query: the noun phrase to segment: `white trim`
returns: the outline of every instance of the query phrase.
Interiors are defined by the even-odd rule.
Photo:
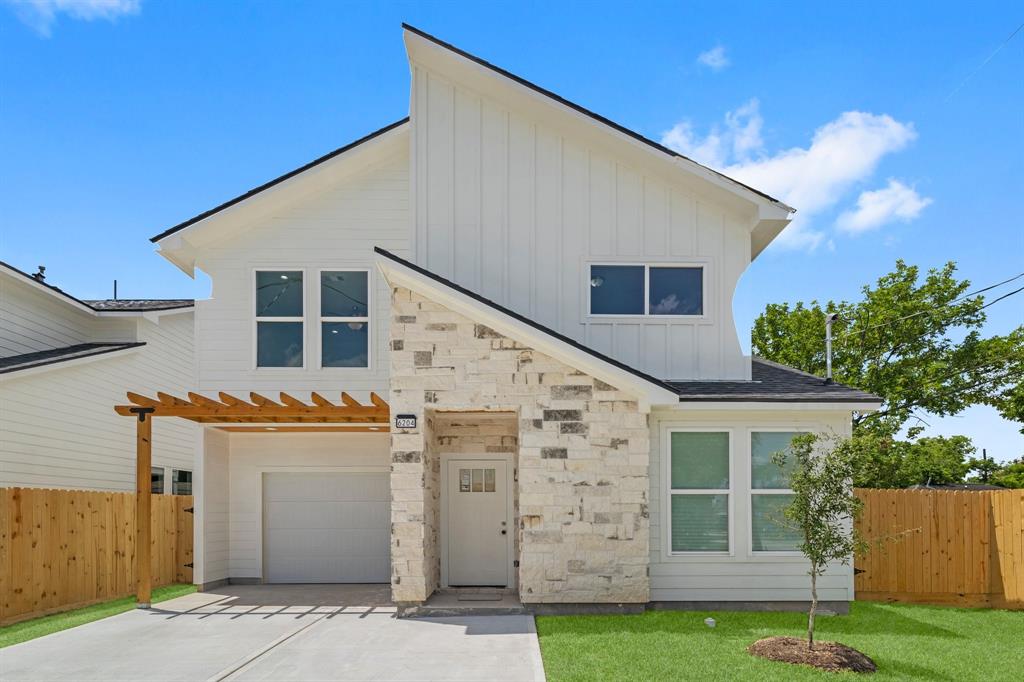
[[[678,394],[587,352],[454,289],[389,258],[378,254],[377,263],[390,286],[401,286],[417,292],[478,323],[484,324],[502,334],[519,340],[563,363],[637,397],[640,411],[646,413],[652,405],[678,405]]]
[[[355,267],[338,266],[340,267],[321,267],[317,269],[316,294],[316,328],[313,341],[316,357],[316,369],[325,372],[342,372],[365,371],[373,368],[374,356],[373,352],[375,337],[373,327],[374,317],[373,312],[374,296],[373,291],[375,283],[373,269],[369,266]],[[365,272],[367,276],[367,299],[366,303],[367,313],[366,317],[322,317],[322,276],[323,272]],[[351,321],[365,322],[367,329],[367,365],[360,367],[323,367],[322,328],[323,322],[349,322]]]
[[[256,555],[258,576],[261,583],[267,583],[267,578],[264,571],[265,563],[265,535],[264,510],[265,506],[264,493],[265,474],[272,473],[381,473],[388,474],[390,470],[390,465],[321,466],[285,465],[264,465],[254,467],[252,471],[257,480],[258,502],[256,506],[256,525],[259,531],[256,535],[257,541]],[[388,483],[390,489],[390,476]]]
[[[284,371],[301,371],[306,369],[308,352],[307,327],[306,321],[309,306],[307,284],[307,272],[305,267],[273,266],[256,266],[251,268],[251,278],[249,314],[251,318],[252,353],[251,358],[251,369],[260,373],[269,372],[274,373]],[[302,298],[303,316],[279,317],[257,316],[257,277],[259,272],[302,272]],[[280,323],[291,322],[300,322],[302,326],[302,365],[295,367],[262,367],[258,365],[258,322]]]
[[[683,260],[647,261],[624,260],[618,261],[605,259],[601,260],[590,260],[585,258],[582,272],[584,277],[583,286],[586,292],[583,315],[584,320],[601,320],[632,321],[652,324],[662,321],[666,323],[694,322],[693,323],[709,322],[713,319],[708,310],[708,294],[709,270],[712,266],[712,259],[700,258]],[[593,266],[604,266],[643,267],[643,313],[591,313],[592,293],[593,288],[591,285]],[[650,313],[650,271],[653,268],[701,269],[701,314],[655,315]]]
[[[698,401],[683,400],[678,402],[679,409],[690,411],[698,410],[707,411],[717,411],[726,412],[743,410],[748,411],[754,410],[763,411],[834,411],[857,412],[871,412],[879,409],[882,402],[838,402],[758,401],[735,402],[724,400]]]
[[[508,562],[506,589],[516,589],[515,574],[515,546],[514,541],[516,521],[514,517],[513,482],[515,475],[512,453],[440,453],[440,490],[441,526],[439,540],[441,546],[440,563],[440,588],[449,588],[448,577],[448,549],[449,527],[448,500],[448,467],[450,463],[461,461],[503,461],[507,463],[506,476],[506,513],[508,532],[506,537]]]
[[[663,426],[663,496],[662,508],[664,522],[662,526],[666,529],[664,551],[667,557],[735,557],[735,497],[736,493],[734,453],[735,447],[735,428],[707,426],[667,426]],[[729,489],[673,489],[671,481],[671,433],[726,433],[728,438]],[[672,549],[671,502],[673,495],[724,495],[728,495],[728,519],[727,523],[728,551],[678,551]]]

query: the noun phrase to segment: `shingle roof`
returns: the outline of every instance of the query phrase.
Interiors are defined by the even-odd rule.
[[[22,354],[0,358],[0,374],[8,373],[48,365],[120,351],[143,346],[145,342],[124,342],[122,343],[84,343],[53,349]]]
[[[784,402],[881,402],[880,398],[870,393],[836,383],[826,384],[823,378],[777,363],[754,356],[752,360],[752,379],[748,381],[672,381],[668,383],[680,394],[680,401]]]
[[[194,299],[105,299],[103,300],[88,300],[82,301],[97,311],[157,311],[193,307]]]

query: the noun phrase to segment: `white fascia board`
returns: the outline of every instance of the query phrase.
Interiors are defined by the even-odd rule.
[[[424,296],[477,323],[485,325],[506,336],[517,340],[565,364],[637,397],[641,411],[646,412],[654,405],[678,404],[678,394],[648,381],[611,363],[592,355],[511,316],[383,256],[377,255],[378,267],[390,285],[404,287]]]
[[[317,191],[333,185],[374,166],[408,143],[409,122],[405,122],[393,128],[273,185],[157,241],[158,253],[193,278],[199,252],[203,248],[241,234],[275,211]]]
[[[97,311],[95,316],[103,318],[129,318],[136,317],[143,318],[155,323],[159,324],[159,318],[166,316],[189,313],[194,313],[195,306],[170,308],[159,310],[119,310]]]
[[[478,93],[492,97],[513,109],[529,112],[557,130],[570,130],[577,135],[606,148],[610,147],[627,159],[651,169],[670,180],[688,180],[692,188],[694,178],[704,182],[704,191],[694,187],[695,192],[726,202],[729,197],[747,208],[780,210],[786,215],[795,210],[781,202],[773,201],[757,192],[690,159],[671,155],[541,92],[406,29],[403,36],[411,66],[419,66],[442,77],[462,84]]]
[[[863,413],[877,411],[881,406],[882,402],[852,402],[774,401],[735,401],[682,401],[670,409],[678,411],[776,411],[784,412],[831,411],[856,412]]]
[[[97,361],[120,358],[137,352],[146,346],[145,345],[99,353],[77,358],[14,370],[0,375],[0,384],[42,373],[75,367]]]

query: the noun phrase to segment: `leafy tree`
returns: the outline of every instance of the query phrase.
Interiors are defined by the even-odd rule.
[[[851,524],[862,510],[862,503],[854,494],[852,485],[858,453],[849,440],[806,433],[794,438],[788,450],[773,454],[773,461],[782,468],[791,467],[790,486],[793,492],[793,500],[785,510],[783,525],[799,533],[802,538],[799,548],[810,563],[811,602],[808,614],[808,648],[813,650],[815,618],[818,603],[817,578],[824,573],[828,564],[835,561],[848,565],[855,552],[865,551],[866,546]]]
[[[982,482],[1007,488],[1024,488],[1024,457],[1001,464],[989,459],[983,460],[971,459],[972,469],[979,472],[978,476],[972,477],[972,482]]]
[[[919,411],[945,416],[957,413],[974,404],[994,404],[1009,418],[1022,419],[1024,407],[1024,325],[1004,336],[982,337],[980,330],[986,320],[984,296],[968,294],[969,281],[956,279],[954,262],[928,272],[922,281],[917,267],[898,260],[894,271],[881,277],[874,286],[863,286],[863,300],[853,301],[769,304],[755,322],[752,337],[753,353],[823,377],[826,364],[823,338],[826,314],[835,312],[840,315],[833,327],[833,375],[838,382],[872,392],[885,400],[880,412],[855,415],[855,427],[892,436]]]
[[[898,440],[888,435],[868,430],[852,438],[850,446],[858,455],[858,469],[854,480],[856,487],[885,488],[904,488],[914,485],[940,485],[964,482],[966,474],[974,468],[974,461],[971,457],[976,450],[968,437],[960,435],[949,437],[923,437],[912,441]]]

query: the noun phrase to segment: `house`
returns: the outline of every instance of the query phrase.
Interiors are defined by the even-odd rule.
[[[410,114],[405,118],[155,236],[160,254],[189,274],[200,268],[212,279],[212,297],[195,306],[195,400],[143,400],[121,413],[179,414],[205,422],[196,454],[196,582],[208,588],[226,582],[391,583],[394,601],[412,609],[450,586],[510,587],[531,609],[638,609],[653,605],[787,606],[807,600],[806,562],[795,550],[795,537],[772,522],[788,491],[769,457],[801,431],[849,433],[852,413],[878,408],[877,397],[742,354],[730,304],[740,275],[788,224],[793,208],[413,27],[403,27],[411,74]],[[853,568],[834,565],[819,582],[819,596],[837,609],[853,598]],[[373,409],[389,409],[387,424],[371,419]]]
[[[42,269],[33,276],[5,263],[0,263],[0,487],[36,487],[126,491],[135,491],[135,452],[133,428],[111,410],[112,403],[123,400],[126,387],[149,393],[186,390],[193,382],[193,300],[80,300],[48,282]],[[157,426],[157,443],[153,457],[152,484],[153,492],[190,494],[197,429],[192,423],[167,421]]]

